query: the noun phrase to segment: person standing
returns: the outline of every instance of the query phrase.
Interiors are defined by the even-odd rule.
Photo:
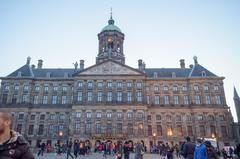
[[[28,143],[25,139],[21,134],[10,129],[12,122],[12,118],[11,114],[2,112],[0,112],[0,158],[3,159],[8,159],[12,158],[17,159],[34,159],[34,157],[31,151],[30,152],[30,147]]]
[[[195,143],[194,145],[191,141],[191,139],[188,135],[185,139],[186,139],[186,141],[183,146],[183,152],[182,153],[184,158],[187,159],[193,159],[194,157]]]
[[[67,141],[67,159],[68,159],[69,155],[72,159],[74,159],[73,155],[71,154],[72,144],[72,140],[71,137],[69,141]]]
[[[142,159],[144,150],[143,145],[138,141],[135,148],[135,159]]]
[[[194,159],[207,159],[206,150],[206,146],[202,143],[202,139],[198,138],[197,141],[197,143],[195,147],[194,154]]]

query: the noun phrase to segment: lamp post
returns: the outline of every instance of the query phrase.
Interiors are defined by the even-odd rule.
[[[156,145],[156,133],[154,131],[153,135],[154,145]]]

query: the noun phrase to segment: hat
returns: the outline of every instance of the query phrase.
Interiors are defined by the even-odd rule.
[[[199,143],[202,143],[202,138],[197,138],[197,142]]]

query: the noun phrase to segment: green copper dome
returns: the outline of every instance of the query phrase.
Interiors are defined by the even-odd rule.
[[[121,29],[115,25],[114,24],[114,20],[112,18],[112,14],[108,22],[108,25],[103,28],[101,32],[106,31],[116,31],[121,32]]]

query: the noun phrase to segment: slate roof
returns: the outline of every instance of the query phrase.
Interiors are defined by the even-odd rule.
[[[157,73],[157,77],[160,78],[173,78],[173,73],[178,79],[178,77],[183,78],[200,77],[218,77],[218,76],[214,74],[199,64],[195,64],[192,68],[146,68],[144,71],[145,75],[150,78],[154,78],[154,74]],[[18,77],[18,72],[21,72],[21,77],[41,78],[47,78],[47,74],[50,73],[50,78],[66,78],[65,76],[66,72],[69,78],[73,77],[78,70],[76,72],[74,68],[42,68],[40,69],[36,68],[32,69],[30,65],[26,64],[12,73],[7,76],[8,77]],[[202,75],[203,71],[205,75],[203,76]],[[132,67],[127,66],[130,68]]]

